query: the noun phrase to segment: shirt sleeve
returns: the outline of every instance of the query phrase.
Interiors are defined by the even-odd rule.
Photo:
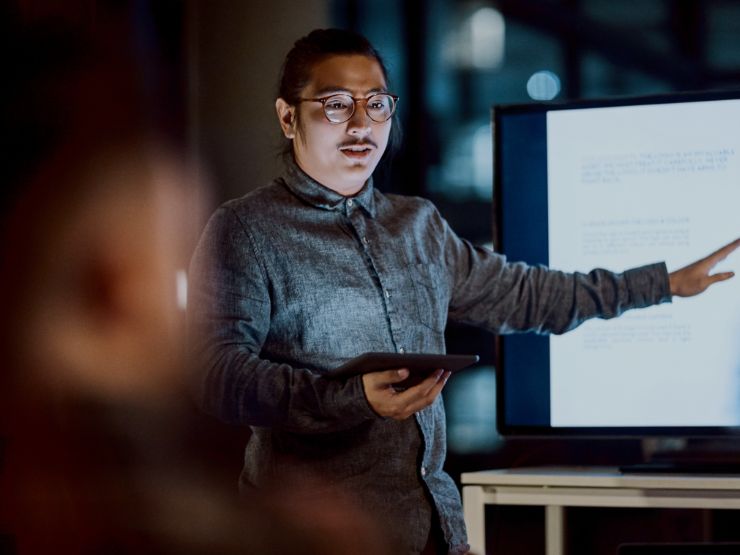
[[[230,423],[278,428],[295,433],[328,433],[350,428],[366,420],[378,417],[366,400],[360,376],[345,381],[328,379],[309,369],[271,361],[260,357],[260,352],[270,328],[271,299],[269,281],[264,265],[247,228],[232,209],[225,205],[217,210],[208,223],[192,259],[189,273],[188,304],[189,349],[194,360],[194,394],[198,403],[204,411]]]
[[[602,269],[595,269],[587,273],[557,271],[539,265],[533,266],[521,262],[511,263],[503,256],[459,238],[439,215],[437,225],[443,238],[444,257],[449,272],[452,291],[449,312],[449,319],[482,327],[499,334],[518,332],[552,333],[560,334],[573,329],[590,318],[613,318],[632,308],[640,308],[671,301],[669,282],[665,264],[661,262],[617,273]]]

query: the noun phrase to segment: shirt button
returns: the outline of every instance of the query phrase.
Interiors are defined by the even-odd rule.
[[[427,467],[423,466],[421,468],[421,476],[424,477],[426,476],[427,472],[426,468]]]
[[[362,238],[362,240],[363,244],[368,245],[369,241],[368,240],[364,235]]]
[[[390,298],[390,294],[388,290],[386,290],[388,289],[384,290],[384,295],[386,299]]]
[[[348,199],[347,201],[347,205],[350,207],[354,206],[353,205],[353,201],[352,199]]]
[[[403,347],[399,347],[398,350],[398,351],[400,354],[404,354],[405,353],[405,349]]]

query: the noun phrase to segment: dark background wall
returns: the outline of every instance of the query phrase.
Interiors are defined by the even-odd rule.
[[[313,29],[330,25],[329,6],[325,0],[263,0],[237,1],[217,0],[191,2],[187,20],[188,80],[190,99],[192,140],[211,173],[218,200],[240,196],[254,188],[268,183],[281,171],[278,153],[281,138],[274,108],[279,70],[283,59],[295,40]]]

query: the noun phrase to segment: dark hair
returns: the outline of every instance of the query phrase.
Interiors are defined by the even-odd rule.
[[[341,29],[318,29],[297,40],[286,56],[280,74],[278,96],[291,105],[297,105],[302,91],[311,80],[313,67],[318,63],[331,56],[344,55],[362,55],[375,59],[379,64],[385,80],[388,85],[388,73],[382,58],[379,53],[365,37],[355,32]],[[392,155],[400,145],[401,131],[398,118],[394,116],[386,154]],[[282,150],[283,155],[292,155],[292,141],[287,140]]]

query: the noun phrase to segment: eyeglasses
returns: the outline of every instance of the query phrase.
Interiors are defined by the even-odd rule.
[[[369,118],[377,123],[381,123],[388,120],[393,116],[399,96],[386,93],[378,93],[365,98],[355,98],[346,94],[338,94],[320,98],[302,98],[298,101],[305,102],[320,102],[323,106],[324,113],[328,121],[338,124],[346,122],[353,116],[358,102],[366,102],[365,110]]]

